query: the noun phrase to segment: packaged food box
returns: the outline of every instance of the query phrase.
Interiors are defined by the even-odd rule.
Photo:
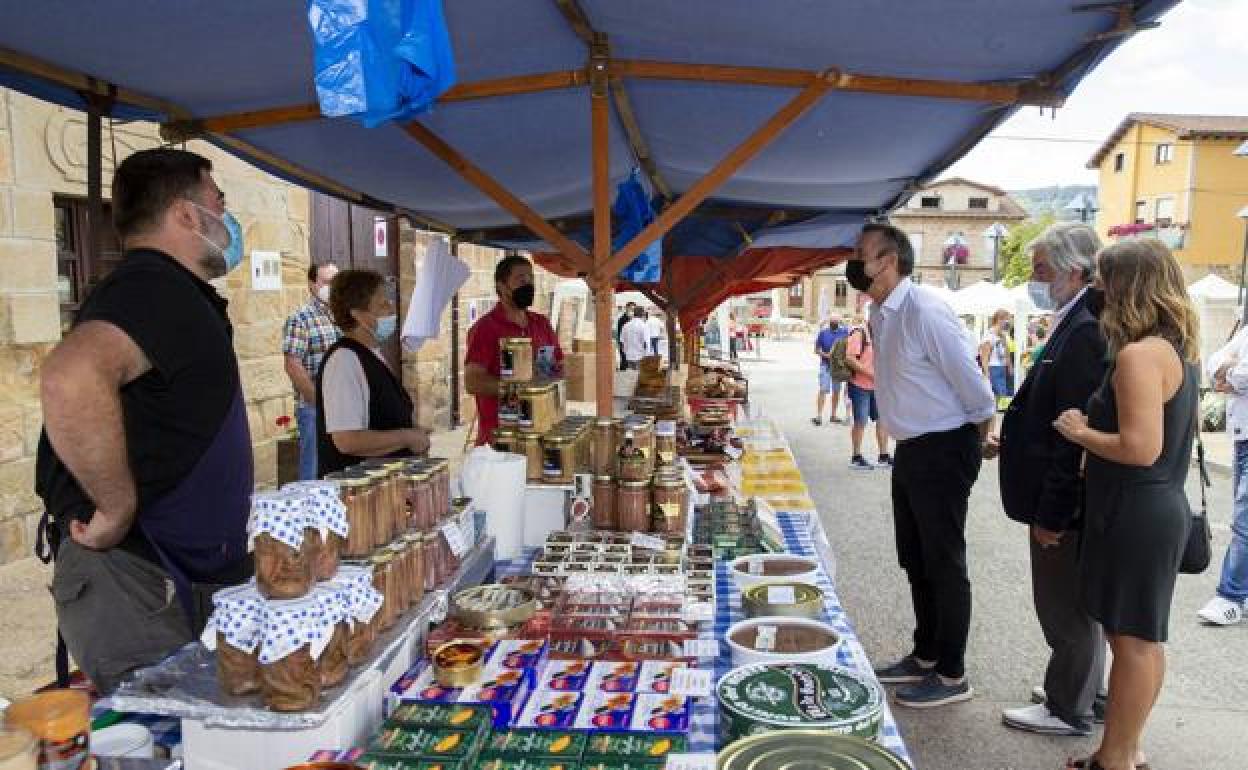
[[[640,664],[636,662],[620,662],[598,661],[593,664],[587,681],[583,689],[588,692],[600,691],[607,692],[631,692],[636,689]]]
[[[492,733],[482,746],[481,757],[512,756],[558,759],[576,762],[581,758],[588,740],[587,734],[580,732],[538,729],[513,729]]]
[[[547,644],[544,639],[503,639],[496,644],[489,658],[490,663],[513,669],[539,669],[546,652]]]
[[[523,707],[532,689],[530,678],[523,670],[495,669],[483,671],[482,680],[476,685],[466,688],[449,688],[439,685],[434,678],[432,666],[426,661],[421,661],[391,688],[391,694],[402,703],[411,702],[442,704],[482,704],[490,707],[493,726],[497,728],[506,728]]]
[[[580,765],[581,770],[666,770],[667,765],[666,760],[652,761],[633,759],[611,759],[595,758]]]
[[[398,754],[416,757],[464,759],[477,751],[479,735],[477,731],[446,728],[436,728],[389,726],[384,728],[370,741],[369,752],[377,755]]]
[[[398,705],[392,712],[387,720],[389,724],[408,727],[443,727],[467,730],[485,730],[491,722],[491,709],[486,705],[406,702]]]
[[[683,641],[668,638],[648,637],[628,637],[617,640],[612,649],[611,658],[626,661],[644,661],[651,660],[666,661],[691,660],[684,652]]]
[[[586,746],[584,763],[605,760],[629,760],[662,761],[671,753],[683,753],[687,751],[688,744],[687,737],[680,735],[670,735],[641,732],[624,732],[620,733],[598,733],[590,735]]]
[[[668,637],[674,639],[682,639],[696,637],[696,629],[692,626],[679,618],[632,618],[623,629],[623,633],[629,636],[649,636]]]
[[[548,650],[548,660],[594,660],[604,658],[610,654],[613,647],[609,638],[599,637],[588,637],[573,635],[558,637],[552,636]]]
[[[638,694],[629,728],[636,731],[687,732],[690,724],[691,708],[689,699],[683,696],[649,693]]]
[[[683,661],[670,661],[648,660],[640,663],[636,691],[640,693],[648,693],[665,694],[670,692],[671,682],[675,670],[686,667],[687,663]]]
[[[574,691],[560,691],[538,690],[531,695],[525,708],[515,723],[515,727],[524,728],[567,729],[573,727],[582,699],[582,693]]]
[[[544,665],[538,678],[538,689],[558,691],[582,691],[589,679],[593,662],[585,660],[551,660]]]
[[[472,770],[472,766],[469,760],[451,759],[437,759],[366,753],[352,762],[352,766],[357,766],[363,770]]]
[[[610,618],[556,615],[551,625],[551,638],[583,637],[608,639],[618,633],[624,624],[623,620],[614,620]]]
[[[480,758],[474,766],[474,770],[577,770],[580,766],[576,759],[533,758],[517,756]]]
[[[588,691],[584,695],[579,711],[573,724],[574,729],[601,731],[601,730],[625,730],[630,729],[637,697],[635,693],[627,692],[614,692]]]

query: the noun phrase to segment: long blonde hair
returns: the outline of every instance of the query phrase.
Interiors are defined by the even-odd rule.
[[[1100,318],[1111,355],[1115,356],[1125,346],[1149,336],[1159,336],[1171,342],[1186,362],[1199,362],[1199,332],[1197,315],[1189,299],[1180,265],[1172,254],[1161,242],[1154,239],[1132,239],[1108,246],[1098,253],[1097,268],[1105,293],[1105,306]]]

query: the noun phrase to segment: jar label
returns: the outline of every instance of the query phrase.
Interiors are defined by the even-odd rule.
[[[39,740],[37,768],[41,770],[79,770],[86,767],[89,760],[89,745],[88,734],[84,731],[67,740],[61,741]]]

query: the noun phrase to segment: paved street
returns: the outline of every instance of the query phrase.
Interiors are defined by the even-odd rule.
[[[986,462],[972,496],[968,532],[974,601],[968,668],[977,697],[970,702],[924,712],[893,708],[919,768],[943,770],[1056,770],[1068,755],[1084,756],[1097,745],[1095,739],[1046,738],[1010,730],[1000,724],[1000,709],[1022,704],[1042,677],[1047,651],[1032,609],[1025,528],[1006,519],[1000,508],[996,464]],[[847,426],[812,426],[817,371],[808,338],[765,342],[762,360],[743,354],[753,397],[788,435],[836,551],[838,589],[869,654],[876,660],[888,660],[907,652],[912,620],[908,587],[895,558],[886,472],[848,470],[849,438]],[[1154,770],[1242,770],[1248,766],[1248,624],[1229,629],[1201,627],[1193,614],[1213,593],[1217,570],[1228,539],[1229,482],[1216,474],[1210,503],[1216,563],[1204,576],[1181,576],[1172,610],[1167,680],[1143,743]],[[1189,492],[1193,501],[1200,499],[1193,472]],[[873,457],[874,445],[869,432],[867,446]]]

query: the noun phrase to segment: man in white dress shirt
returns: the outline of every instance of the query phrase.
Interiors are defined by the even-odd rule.
[[[622,329],[620,335],[620,343],[625,357],[625,369],[638,369],[641,359],[650,354],[651,347],[649,327],[646,321],[646,311],[639,306],[633,309],[633,317]]]
[[[980,469],[982,447],[995,415],[994,397],[975,360],[975,352],[956,314],[939,296],[911,281],[915,253],[905,233],[888,224],[867,224],[845,272],[849,284],[872,298],[870,328],[875,347],[875,392],[881,424],[897,441],[891,487],[898,558],[910,582],[916,621],[913,652],[896,663],[876,670],[881,682],[908,685],[896,691],[896,702],[913,707],[932,707],[969,699],[974,694],[963,667],[971,612],[971,593],[966,562],[965,527],[969,495]]]

